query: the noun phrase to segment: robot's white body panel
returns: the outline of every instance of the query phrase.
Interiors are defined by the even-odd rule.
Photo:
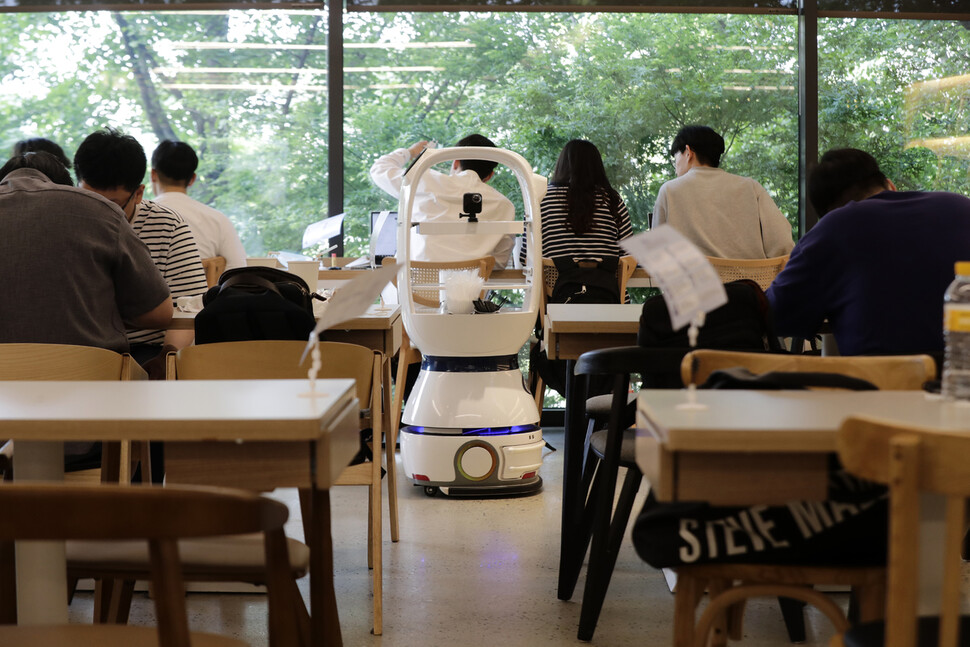
[[[545,189],[545,179],[532,173],[531,167],[516,153],[494,148],[465,147],[427,151],[406,176],[399,209],[398,234],[399,265],[398,284],[404,325],[412,344],[424,354],[421,372],[405,407],[400,438],[403,470],[415,484],[452,494],[503,494],[536,491],[542,485],[538,474],[544,449],[536,403],[525,387],[516,357],[533,330],[541,300],[541,248],[539,202]],[[475,223],[461,222],[436,223],[418,228],[421,234],[468,234],[501,232],[516,234],[526,231],[528,255],[523,282],[514,288],[523,290],[523,305],[492,313],[452,314],[413,303],[411,295],[409,260],[414,188],[418,186],[421,175],[437,163],[461,158],[492,160],[507,165],[518,178],[526,211],[524,221]]]

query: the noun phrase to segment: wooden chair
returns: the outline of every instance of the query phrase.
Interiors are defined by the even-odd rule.
[[[147,373],[128,355],[93,347],[58,344],[9,343],[0,345],[0,380],[122,380],[147,379]],[[77,482],[130,482],[133,460],[131,443],[105,443],[102,449],[102,468],[72,472],[66,475],[67,480]],[[12,543],[0,541],[0,623],[16,622],[16,590]],[[14,464],[14,442],[7,442],[0,450],[0,470],[6,480],[12,480]],[[135,452],[146,470],[148,465],[147,445],[136,445]]]
[[[714,267],[723,282],[728,282],[741,279],[751,279],[758,283],[762,290],[766,290],[776,275],[782,271],[787,263],[789,255],[764,259],[728,259],[708,256],[707,258]]]
[[[544,314],[546,305],[550,299],[558,277],[558,271],[552,258],[542,257],[543,299],[539,311]],[[624,256],[619,259],[617,271],[617,277],[619,284],[619,292],[622,303],[626,303],[628,299],[626,291],[628,283],[637,267],[636,259],[632,256]],[[538,409],[542,411],[545,389],[541,377],[530,368],[529,379],[530,392],[534,394]]]
[[[337,485],[367,485],[369,489],[367,554],[369,567],[373,569],[373,593],[374,635],[382,634],[382,474],[381,446],[384,439],[389,498],[396,503],[396,488],[394,462],[395,436],[384,437],[384,430],[388,428],[389,394],[382,392],[383,354],[358,345],[335,342],[320,342],[322,365],[318,378],[352,378],[356,380],[357,394],[361,410],[361,429],[372,429],[371,460],[348,467],[337,481]],[[218,343],[190,346],[168,356],[168,379],[305,379],[310,365],[309,357],[302,365],[300,360],[306,346],[305,342],[295,341],[268,340]],[[165,474],[169,480],[185,482],[192,477],[174,467]],[[305,498],[301,494],[305,515],[309,514]]]
[[[731,351],[707,350],[694,350],[684,357],[681,367],[681,374],[684,384],[702,385],[714,371],[735,367],[744,367],[757,374],[773,371],[780,372],[822,372],[837,373],[866,380],[883,390],[917,390],[936,375],[935,361],[928,355],[890,356],[824,356],[754,353]]]
[[[227,489],[113,485],[5,484],[0,487],[0,538],[7,540],[147,540],[151,559],[151,576],[157,620],[156,628],[116,625],[0,626],[0,643],[6,647],[66,646],[73,647],[147,646],[184,647],[235,647],[246,643],[225,637],[189,632],[177,539],[261,533],[270,599],[269,621],[279,645],[309,645],[309,634],[293,622],[290,610],[295,603],[303,604],[294,581],[289,577],[283,527],[289,512],[284,504],[254,494]]]
[[[440,271],[445,270],[477,269],[482,278],[487,281],[494,266],[495,258],[489,256],[465,261],[437,263],[433,262],[411,261],[410,268],[412,285],[421,285],[413,290],[412,298],[416,304],[435,308],[440,307],[442,300],[441,288],[427,286],[440,283]],[[420,350],[410,344],[409,337],[406,330],[402,332],[402,343],[399,351],[394,393],[390,413],[391,436],[396,439],[398,434],[402,412],[405,386],[407,379],[408,369],[411,364],[420,363],[423,359]],[[395,257],[385,257],[381,265],[389,265],[397,263]],[[393,282],[397,288],[397,278]]]
[[[831,642],[832,647],[915,647],[919,645],[954,647],[970,644],[970,616],[961,614],[963,568],[960,551],[967,526],[967,505],[970,500],[970,475],[966,459],[970,452],[970,436],[963,432],[944,432],[863,417],[851,417],[844,421],[837,437],[838,453],[844,467],[857,476],[889,486],[888,582],[884,620],[861,622],[849,628],[841,627]],[[921,515],[921,505],[927,505],[925,494],[937,495],[944,511],[938,547],[920,549]],[[939,578],[939,615],[920,615],[918,607],[920,573],[929,571]],[[925,559],[940,548],[941,559]]]
[[[727,636],[740,640],[744,602],[747,597],[776,596],[812,603],[832,619],[837,628],[846,624],[844,616],[825,596],[811,588],[817,584],[851,586],[856,597],[860,617],[868,619],[879,617],[885,582],[885,570],[881,567],[840,567],[755,564],[708,564],[676,567],[677,579],[674,625],[675,645],[706,645],[710,629],[714,629],[713,644],[724,644]],[[867,380],[882,390],[917,390],[936,373],[934,360],[927,355],[863,357],[830,357],[707,350],[696,350],[685,356],[681,365],[681,373],[685,384],[702,384],[714,370],[740,366],[759,374],[771,371],[797,371],[838,373]],[[794,609],[783,604],[787,624],[797,632],[801,614],[800,605]],[[700,619],[696,620],[696,610],[706,588],[711,599]]]
[[[212,287],[218,284],[218,281],[224,271],[225,271],[227,262],[225,257],[220,256],[215,256],[202,259],[202,263],[206,278],[208,287]]]

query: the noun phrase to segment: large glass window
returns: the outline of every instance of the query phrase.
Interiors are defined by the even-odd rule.
[[[900,190],[944,190],[970,195],[970,84],[966,63],[970,58],[970,24],[957,22],[842,19],[825,19],[819,25],[819,149],[854,147],[871,152]]]
[[[236,224],[249,254],[260,255],[268,250],[298,249],[305,225],[325,217],[327,164],[326,13],[319,11],[225,11],[0,13],[0,145],[6,151],[23,137],[44,136],[59,142],[70,156],[87,134],[106,125],[119,128],[139,139],[149,157],[160,139],[173,138],[190,142],[200,154],[199,181],[190,191],[193,196],[227,213]]]
[[[728,171],[754,177],[763,183],[793,223],[797,222],[797,73],[796,20],[793,16],[617,13],[373,13],[348,15],[346,27],[346,209],[355,238],[367,234],[352,223],[372,209],[395,207],[395,201],[372,186],[366,172],[376,156],[427,138],[449,146],[468,133],[481,132],[501,146],[521,153],[542,174],[549,175],[563,145],[572,138],[587,138],[601,148],[610,178],[628,204],[636,231],[646,229],[659,186],[675,176],[667,151],[673,136],[682,124],[707,123],[723,134],[729,147],[722,164]],[[508,171],[493,181],[508,191],[517,191]]]

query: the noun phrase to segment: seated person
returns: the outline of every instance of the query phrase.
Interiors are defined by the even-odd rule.
[[[169,324],[173,311],[170,291],[146,248],[126,222],[121,208],[100,196],[74,187],[70,172],[55,155],[44,152],[29,152],[12,157],[0,170],[0,270],[9,278],[0,290],[5,308],[0,334],[0,343],[48,343],[98,347],[121,353],[129,352],[129,344],[124,331],[127,326],[162,328]],[[100,443],[85,442],[65,442],[65,467],[70,470],[100,466]]]
[[[551,302],[581,300],[619,303],[624,296],[618,294],[615,260],[624,254],[617,242],[632,235],[630,216],[623,200],[607,178],[600,153],[594,144],[585,140],[570,140],[561,151],[546,193],[540,205],[543,257],[573,261],[614,261],[612,265],[605,263],[606,268],[590,268],[584,271],[598,274],[601,280],[608,282],[617,292],[615,301],[604,297],[577,298],[574,288],[557,283],[556,288],[564,287],[571,288],[562,292],[554,289]],[[545,385],[565,396],[566,366],[565,360],[550,360],[539,344],[534,344],[530,352],[530,366],[542,379]],[[601,380],[596,380],[592,390],[598,393],[607,392],[609,387]],[[522,266],[526,265],[527,248],[524,239],[519,253]],[[587,284],[582,285],[583,297],[591,296],[596,287],[590,282],[591,291],[587,292]]]
[[[28,152],[46,152],[52,155],[68,169],[72,166],[71,162],[65,154],[61,146],[52,140],[40,137],[34,137],[19,141],[14,145],[13,154],[16,157]]]
[[[81,143],[75,155],[74,164],[80,187],[96,193],[113,202],[121,208],[135,233],[147,246],[153,260],[169,286],[173,300],[183,296],[195,296],[203,294],[208,289],[205,274],[190,228],[176,212],[150,201],[143,201],[144,183],[147,161],[143,148],[134,138],[111,129],[104,129],[91,134]],[[133,357],[143,366],[160,355],[165,344],[177,349],[191,344],[194,337],[194,330],[131,329],[127,331]]]
[[[463,196],[467,193],[477,193],[482,195],[482,212],[477,216],[480,221],[511,221],[515,219],[515,207],[503,194],[486,184],[492,179],[497,163],[487,160],[454,160],[450,175],[431,169],[422,175],[415,197],[412,222],[458,222],[463,209]],[[427,236],[419,234],[416,227],[411,229],[411,260],[438,262],[470,260],[491,255],[496,259],[495,268],[507,267],[514,245],[514,236],[498,234],[451,234]],[[428,141],[420,141],[408,148],[401,148],[379,158],[370,169],[370,176],[377,186],[395,198],[400,198],[406,164],[427,148]],[[456,146],[495,147],[493,142],[478,133],[460,139]]]
[[[188,196],[187,191],[197,180],[196,170],[200,159],[189,144],[166,139],[160,143],[153,153],[151,160],[151,183],[155,198],[154,202],[175,210],[185,221],[192,231],[201,258],[220,256],[226,258],[226,270],[246,266],[246,253],[234,225],[225,214]]]
[[[824,320],[829,322],[841,355],[927,353],[943,352],[943,294],[954,276],[954,262],[970,260],[970,198],[945,192],[897,191],[870,154],[854,149],[840,149],[826,152],[809,176],[808,195],[821,219],[796,245],[784,270],[778,275],[767,291],[779,335],[809,338],[816,334]]]
[[[610,256],[618,258],[625,254],[617,243],[633,234],[630,217],[622,198],[612,186],[606,175],[601,156],[595,145],[586,140],[572,140],[565,145],[558,159],[546,193],[540,204],[543,256],[550,258],[566,257],[575,260],[599,260]],[[519,253],[521,264],[525,266],[527,250],[524,241]]]
[[[664,223],[669,223],[708,256],[737,259],[761,259],[783,256],[789,253],[793,246],[791,225],[762,186],[753,179],[731,174],[719,168],[721,156],[725,150],[724,138],[707,126],[686,126],[677,133],[670,148],[677,177],[663,184],[656,198],[651,226],[655,228]]]

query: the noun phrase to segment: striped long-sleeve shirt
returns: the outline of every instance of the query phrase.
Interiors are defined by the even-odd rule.
[[[195,296],[206,292],[207,284],[198,250],[190,228],[176,212],[152,201],[143,201],[137,207],[131,225],[139,239],[145,243],[155,264],[169,286],[173,300],[181,296]],[[164,330],[149,330],[136,329],[127,331],[129,343],[161,345],[164,340]]]
[[[547,192],[540,206],[542,242],[542,256],[549,258],[569,257],[575,260],[594,260],[606,257],[619,257],[625,255],[617,242],[632,235],[632,226],[627,208],[621,197],[618,210],[618,218],[614,218],[605,199],[596,205],[592,228],[584,234],[576,234],[568,227],[567,186],[549,185]],[[523,243],[520,253],[520,258],[524,266],[526,257],[526,247]]]

